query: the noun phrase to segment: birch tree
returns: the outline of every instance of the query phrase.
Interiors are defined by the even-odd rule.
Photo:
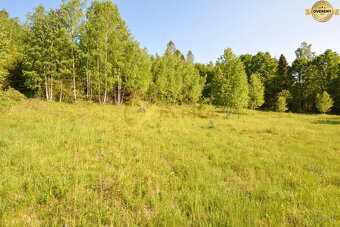
[[[73,85],[74,103],[77,99],[76,84],[76,66],[77,56],[79,52],[79,37],[80,29],[84,14],[83,9],[86,5],[86,1],[82,0],[63,0],[62,3],[61,8],[63,23],[67,31],[67,41],[66,46],[70,60],[66,63],[68,63],[66,67],[71,68],[72,74]]]
[[[249,91],[249,104],[250,106],[253,110],[253,114],[255,114],[255,109],[263,105],[264,101],[264,88],[263,83],[262,83],[258,74],[252,74],[250,78]]]
[[[239,58],[235,56],[230,48],[229,48],[224,51],[224,55],[220,57],[216,64],[216,75],[213,80],[213,87],[212,98],[213,104],[223,109],[225,113],[225,118],[229,118],[229,111],[232,111],[233,109],[238,110],[247,106],[249,97],[248,96],[249,89],[248,87],[247,76],[242,62]]]
[[[39,90],[44,87],[46,98],[48,100],[50,100],[49,83],[47,74],[48,68],[46,64],[47,60],[47,56],[48,44],[47,40],[48,36],[46,30],[47,32],[47,19],[46,12],[43,6],[41,5],[35,8],[33,13],[28,15],[26,26],[24,64],[24,70],[23,72],[26,78],[26,86],[32,89]]]

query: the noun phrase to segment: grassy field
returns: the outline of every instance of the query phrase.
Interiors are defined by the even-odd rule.
[[[32,100],[0,112],[0,226],[15,225],[95,225],[202,226],[340,226],[340,116],[258,112],[253,117],[252,112],[244,112],[240,119],[234,115],[232,119],[225,120],[220,112],[215,118],[207,118],[208,107],[202,110],[204,116],[199,117],[187,114],[192,111],[191,107],[149,107],[142,111],[137,107],[100,106],[96,104],[60,104]],[[165,110],[170,110],[172,114],[166,114]]]

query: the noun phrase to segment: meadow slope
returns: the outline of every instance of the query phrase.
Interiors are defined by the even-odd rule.
[[[100,106],[96,104],[60,104],[32,100],[0,112],[0,225],[93,225],[115,225],[186,226],[191,225],[210,226],[302,226],[306,225],[335,226],[340,224],[340,116],[324,115],[312,115],[266,112],[245,112],[240,119],[234,115],[232,119],[225,120],[220,112],[216,118],[194,117],[186,112],[182,118],[182,111],[192,111],[190,107],[169,107],[177,116],[163,114],[167,107],[149,107],[142,111],[137,107]],[[204,107],[203,114],[211,107]]]

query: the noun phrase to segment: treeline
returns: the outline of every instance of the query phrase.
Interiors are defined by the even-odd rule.
[[[266,53],[260,52],[255,55],[248,54],[237,56],[230,49],[226,49],[221,57],[215,63],[203,64],[194,63],[194,57],[191,51],[185,56],[178,50],[173,42],[169,42],[163,55],[150,56],[146,49],[141,48],[128,29],[125,22],[120,16],[117,6],[110,1],[95,1],[87,8],[84,0],[63,0],[59,8],[46,10],[41,4],[28,14],[26,22],[22,24],[16,19],[10,18],[5,10],[0,11],[0,82],[4,89],[12,87],[29,97],[40,97],[49,101],[74,102],[81,100],[95,101],[101,104],[111,103],[119,105],[129,101],[133,103],[139,98],[153,103],[182,104],[208,103],[223,108],[227,113],[246,108],[301,112],[327,112],[331,109],[333,113],[340,113],[340,58],[337,53],[329,50],[318,56],[313,53],[311,45],[304,42],[296,51],[296,59],[290,66],[283,54],[277,59]]]

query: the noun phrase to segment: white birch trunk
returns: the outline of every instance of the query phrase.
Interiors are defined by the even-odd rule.
[[[45,79],[45,85],[46,99],[49,100],[49,91],[47,78],[46,73],[44,77]]]

